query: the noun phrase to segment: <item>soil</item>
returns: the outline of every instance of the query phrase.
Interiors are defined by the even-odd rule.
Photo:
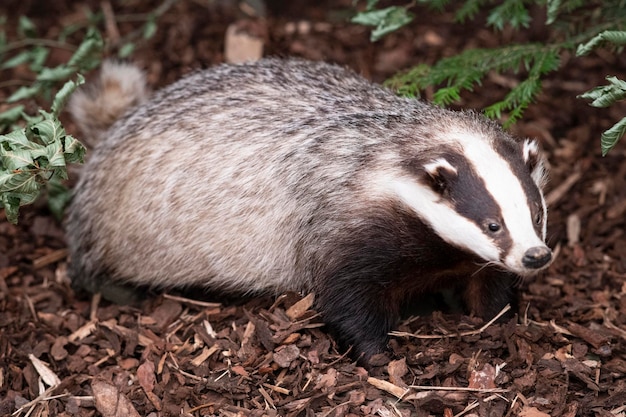
[[[624,75],[626,61],[622,55],[602,51],[583,58],[564,56],[561,70],[544,81],[544,92],[512,129],[518,135],[539,138],[552,166],[547,196],[550,207],[549,242],[557,257],[545,274],[524,280],[520,287],[520,306],[516,319],[504,324],[485,323],[473,317],[435,312],[405,319],[390,340],[388,352],[375,357],[369,370],[355,364],[325,331],[319,316],[311,308],[310,297],[293,294],[217,304],[169,294],[152,294],[138,307],[121,306],[74,294],[66,277],[67,255],[62,225],[49,213],[44,201],[23,209],[18,226],[0,220],[0,415],[41,416],[428,416],[605,416],[626,415],[626,237],[624,233],[626,205],[626,140],[602,159],[599,149],[599,134],[626,114],[625,106],[594,110],[575,96],[604,81],[605,75]],[[344,64],[379,83],[398,71],[473,47],[489,47],[517,41],[541,40],[545,33],[538,23],[522,35],[496,34],[484,27],[484,21],[455,25],[450,14],[420,13],[410,26],[372,44],[367,29],[345,21],[351,2],[268,2],[267,18],[250,17],[227,1],[208,2],[179,0],[159,20],[155,37],[138,45],[132,59],[145,68],[154,89],[167,84],[188,72],[224,61],[225,30],[232,23],[262,39],[265,55],[295,56]],[[0,13],[9,17],[5,29],[14,34],[18,15],[31,16],[44,38],[55,39],[64,26],[86,21],[86,6],[97,12],[110,2],[58,0],[9,0],[0,5]],[[517,79],[516,75],[492,76],[475,92],[465,94],[460,107],[480,109],[500,98]],[[143,2],[130,0],[110,8],[117,25],[106,32],[110,42],[137,29],[141,24],[121,17],[153,10]],[[50,64],[64,62],[72,52],[54,48]],[[2,71],[2,79],[24,81],[24,71]],[[3,82],[0,97],[5,99],[15,87]],[[81,138],[71,121],[65,117],[67,129]]]

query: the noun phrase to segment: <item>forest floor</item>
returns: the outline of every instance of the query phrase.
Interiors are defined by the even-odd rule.
[[[63,416],[369,416],[586,416],[626,416],[626,142],[620,143],[605,159],[600,156],[599,134],[623,116],[626,108],[594,109],[575,96],[604,81],[604,76],[625,74],[625,54],[598,53],[582,58],[563,56],[562,69],[545,80],[543,93],[511,131],[518,135],[539,138],[552,166],[547,196],[550,205],[549,242],[557,258],[544,274],[524,281],[520,288],[520,307],[516,319],[504,324],[487,324],[473,317],[435,312],[403,321],[389,343],[389,353],[377,356],[369,369],[358,366],[332,341],[307,299],[295,294],[252,299],[246,302],[216,304],[170,295],[152,295],[139,307],[118,306],[96,298],[78,298],[71,289],[66,275],[67,255],[63,228],[42,203],[22,209],[18,226],[0,219],[0,415]],[[541,15],[525,35],[495,34],[481,22],[454,25],[450,14],[421,13],[410,26],[372,44],[366,28],[347,23],[345,12],[352,2],[270,2],[267,19],[251,18],[223,2],[178,1],[158,20],[157,34],[139,45],[132,58],[146,70],[154,89],[172,82],[186,73],[224,61],[225,35],[230,24],[261,38],[265,55],[295,56],[344,64],[379,83],[398,71],[473,47],[490,47],[512,42],[542,39]],[[0,13],[9,16],[4,28],[14,33],[18,15],[27,15],[38,25],[41,36],[55,40],[63,26],[86,21],[85,6],[96,12],[109,1],[11,0],[0,3]],[[479,109],[501,98],[516,77],[491,76],[475,93],[464,94],[462,107]],[[122,37],[138,26],[119,17],[151,10],[136,0],[116,3],[110,11]],[[0,72],[3,81],[23,77],[18,69]],[[59,63],[68,58],[71,51],[56,50],[50,59]],[[14,88],[10,82],[0,90],[0,99],[5,99]],[[80,138],[70,119],[64,116],[71,133]],[[116,37],[115,27],[107,28],[107,37]]]

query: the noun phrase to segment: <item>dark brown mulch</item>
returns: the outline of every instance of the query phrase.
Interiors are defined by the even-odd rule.
[[[605,74],[624,74],[625,58],[603,53],[580,59],[565,57],[562,71],[546,80],[544,93],[513,131],[521,135],[540,138],[551,163],[549,236],[558,258],[544,275],[523,282],[518,319],[505,324],[486,325],[475,318],[436,312],[404,321],[390,343],[390,353],[378,356],[370,371],[355,365],[325,332],[317,314],[310,309],[310,299],[293,294],[238,303],[212,304],[175,296],[153,295],[137,308],[112,305],[98,299],[79,298],[70,290],[66,275],[66,256],[63,229],[42,204],[24,209],[17,227],[0,221],[0,415],[65,416],[155,416],[162,415],[279,416],[436,415],[610,416],[626,414],[626,237],[623,230],[626,207],[626,148],[622,142],[606,159],[599,156],[599,134],[626,113],[624,106],[596,111],[574,96],[603,81]],[[269,18],[245,23],[263,29],[266,55],[294,55],[345,63],[378,82],[413,64],[432,61],[468,47],[491,46],[512,41],[509,35],[495,35],[479,26],[451,24],[450,16],[421,14],[412,26],[371,45],[366,29],[345,23],[344,12],[350,1],[320,3],[271,2]],[[165,85],[192,69],[222,62],[226,25],[244,18],[241,12],[215,2],[209,7],[198,1],[182,0],[160,19],[157,37],[138,49],[134,58],[147,69],[153,86]],[[84,20],[84,5],[99,9],[99,2],[52,0],[44,3],[27,0],[0,5],[0,12],[10,17],[7,27],[13,31],[17,15],[28,14],[46,31],[42,35],[54,38],[62,25]],[[464,96],[464,107],[480,108],[494,101],[515,78],[491,77],[478,93]],[[139,1],[114,6],[117,15],[148,11]],[[119,23],[122,36],[136,28],[136,23]],[[19,69],[1,73],[7,79],[24,77]],[[67,59],[66,51],[56,51],[53,61]],[[0,89],[0,98],[6,98],[12,87]],[[528,36],[541,38],[536,29]]]

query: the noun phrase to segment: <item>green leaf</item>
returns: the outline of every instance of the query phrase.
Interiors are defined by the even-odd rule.
[[[30,61],[32,53],[28,50],[21,52],[9,59],[5,61],[0,65],[0,69],[4,69],[13,68],[20,65]]]
[[[30,127],[30,129],[34,134],[38,136],[45,145],[48,145],[56,141],[58,141],[65,135],[65,131],[60,121],[48,113],[41,111],[44,116],[44,120],[41,121]]]
[[[3,207],[8,221],[13,224],[17,224],[18,220],[19,212],[19,206],[20,200],[7,193],[0,193],[0,207]]]
[[[385,35],[396,30],[412,21],[413,17],[404,7],[392,6],[384,9],[362,12],[353,17],[351,21],[354,23],[370,26],[375,26],[376,28],[372,31],[371,38],[372,41],[377,41]]]
[[[605,42],[609,42],[615,45],[620,46],[626,45],[626,31],[611,31],[607,30],[597,35],[590,40],[586,43],[578,46],[576,52],[576,56],[582,56],[587,54]]]
[[[60,90],[56,94],[51,107],[52,115],[57,118],[64,107],[72,93],[81,85],[85,82],[84,78],[81,74],[77,74],[77,81],[68,80]]]
[[[461,8],[457,11],[455,16],[455,20],[462,23],[469,19],[469,20],[474,19],[479,12],[481,7],[490,0],[469,0],[463,2]]]
[[[31,153],[27,150],[5,150],[4,148],[0,148],[0,161],[5,169],[9,171],[19,171],[34,166],[34,161]]]
[[[118,52],[118,57],[123,59],[128,57],[134,52],[135,48],[135,44],[132,42],[128,42],[121,46]]]
[[[2,146],[4,149],[13,150],[31,150],[44,148],[42,146],[33,142],[29,141],[25,133],[25,129],[17,129],[5,135],[0,135],[0,143],[4,145]]]
[[[382,23],[389,13],[389,8],[385,9],[375,10],[365,12],[361,12],[354,16],[351,20],[351,22],[363,25],[370,26],[377,26]]]
[[[553,24],[556,20],[562,0],[547,0],[547,13],[546,24],[549,25]]]
[[[73,75],[76,71],[75,69],[67,65],[63,64],[58,66],[54,68],[43,68],[39,74],[37,75],[36,80],[40,81],[53,82],[63,81],[67,79]]]
[[[82,71],[90,70],[100,63],[100,57],[104,44],[102,38],[97,30],[90,29],[84,40],[70,59],[67,64],[68,67],[75,67]]]
[[[8,220],[12,223],[17,223],[19,206],[33,203],[39,195],[40,184],[36,180],[36,176],[29,172],[21,171],[17,172],[6,173],[0,172],[0,202],[4,208]]]
[[[66,161],[69,163],[81,163],[84,161],[84,157],[86,150],[84,146],[80,142],[70,135],[66,135],[63,140],[64,149]]]
[[[72,196],[72,192],[56,178],[50,180],[47,184],[48,199],[47,200],[49,209],[58,221],[62,220],[65,209],[71,200]]]
[[[602,108],[607,107],[618,101],[626,99],[626,82],[619,79],[613,76],[610,76],[606,78],[609,82],[609,85],[596,87],[589,91],[577,96],[580,98],[593,100],[590,104],[592,106]]]
[[[26,37],[36,37],[37,35],[36,26],[30,19],[23,15],[21,15],[18,21],[18,32],[21,36]]]
[[[30,86],[23,86],[17,89],[6,101],[8,103],[12,103],[21,100],[25,99],[30,98],[40,93],[42,86],[40,83],[35,83]]]
[[[36,72],[40,72],[44,67],[45,62],[49,54],[49,49],[41,46],[37,46],[31,49],[31,63],[30,67],[31,71]]]
[[[602,156],[606,156],[606,155],[617,143],[626,133],[626,117],[623,118],[612,127],[604,132],[601,136],[601,146]]]
[[[43,168],[50,168],[65,167],[66,163],[62,146],[61,141],[56,141],[46,146],[45,151],[43,155],[47,160],[47,164],[43,162],[39,165]]]
[[[24,109],[24,105],[19,105],[12,107],[7,110],[0,113],[0,125],[8,126],[16,122],[21,116]]]
[[[151,38],[155,35],[157,30],[156,18],[153,14],[147,21],[144,25],[143,30],[143,38],[147,40]]]

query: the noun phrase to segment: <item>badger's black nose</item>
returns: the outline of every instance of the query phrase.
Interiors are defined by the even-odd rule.
[[[527,250],[522,260],[523,265],[528,268],[534,269],[538,269],[544,266],[550,262],[552,257],[552,252],[548,247],[544,246],[536,246],[538,247],[533,247]]]

